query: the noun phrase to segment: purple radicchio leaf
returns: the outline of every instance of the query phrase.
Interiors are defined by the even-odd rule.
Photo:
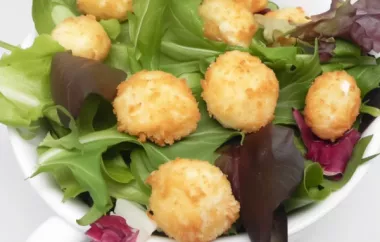
[[[136,242],[138,237],[139,231],[128,226],[125,219],[119,216],[113,215],[108,215],[100,218],[95,223],[91,224],[91,227],[86,233],[87,236],[92,239],[91,242]]]
[[[292,129],[285,127],[270,124],[263,128],[259,131],[246,136],[242,145],[238,144],[231,144],[224,147],[221,152],[221,156],[217,159],[216,164],[227,175],[231,183],[233,192],[235,196],[239,201],[241,206],[241,210],[240,214],[242,223],[252,241],[259,242],[268,242],[272,241],[283,242],[287,242],[287,222],[286,215],[281,208],[281,204],[288,199],[301,181],[303,176],[304,166],[304,159],[299,151],[294,144],[294,134]]]
[[[98,61],[75,56],[67,52],[61,52],[54,55],[51,67],[51,91],[53,99],[56,105],[60,105],[67,109],[74,118],[78,117],[82,106],[86,98],[90,94],[97,94],[101,96],[106,100],[112,102],[116,94],[118,84],[126,79],[126,73],[120,70],[109,66]],[[60,115],[61,120],[64,125],[68,126],[68,120],[62,115]]]
[[[295,29],[291,34],[293,37],[297,37],[304,40],[312,41],[316,38],[320,38],[339,37],[353,42],[362,48],[363,51],[368,52],[372,50],[380,53],[380,1],[376,0],[359,0],[355,3],[351,5],[350,1],[334,0],[332,3],[330,10],[324,13],[317,15],[311,17],[312,21]]]
[[[359,140],[361,136],[359,132],[354,129],[352,129],[345,133],[340,139],[333,143],[329,141],[322,140],[317,137],[312,133],[311,129],[307,126],[301,113],[297,110],[293,110],[293,115],[296,122],[300,130],[302,139],[307,149],[306,158],[315,162],[317,162],[323,167],[324,175],[333,177],[340,176],[344,173],[348,162],[351,157],[353,151],[356,144]]]

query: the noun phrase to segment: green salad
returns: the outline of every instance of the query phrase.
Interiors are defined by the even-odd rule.
[[[38,33],[32,45],[25,49],[0,41],[0,47],[8,51],[0,60],[0,122],[17,130],[22,138],[30,140],[41,134],[45,136],[38,146],[38,164],[30,179],[42,173],[49,173],[63,192],[63,202],[77,198],[89,206],[88,212],[76,222],[82,226],[90,226],[87,235],[94,241],[109,242],[144,241],[153,234],[169,237],[181,242],[208,242],[220,237],[246,233],[254,242],[287,241],[287,215],[323,200],[349,182],[358,167],[374,157],[362,157],[373,136],[361,137],[362,133],[380,112],[380,63],[372,53],[380,51],[380,38],[373,26],[380,23],[380,2],[373,0],[360,0],[353,4],[343,0],[333,0],[329,11],[308,17],[302,8],[280,8],[274,3],[263,0],[51,0],[33,0],[32,15]],[[135,209],[139,217],[124,214]]]

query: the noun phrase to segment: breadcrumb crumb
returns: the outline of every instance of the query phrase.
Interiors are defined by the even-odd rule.
[[[113,102],[114,112],[116,114],[118,122],[118,131],[125,132],[131,135],[138,136],[140,141],[144,142],[148,139],[161,146],[174,143],[174,141],[179,140],[195,131],[200,118],[200,114],[196,100],[184,79],[179,79],[171,74],[160,71],[142,71],[135,74],[125,81],[120,84],[117,89],[117,95]]]
[[[345,71],[336,71],[334,72],[327,72],[316,78],[309,90],[306,97],[306,103],[304,112],[306,124],[311,128],[315,135],[323,139],[334,141],[344,135],[345,132],[351,128],[359,114],[361,103],[361,92],[356,83],[355,79]]]
[[[205,78],[201,83],[203,89],[202,96],[206,103],[209,113],[225,127],[240,130],[247,133],[254,132],[265,126],[273,120],[276,106],[279,94],[279,84],[274,72],[262,63],[260,59],[245,52],[235,51],[231,51],[220,55],[214,63],[210,65],[206,73]]]
[[[154,172],[148,177],[147,182],[152,188],[152,194],[150,198],[150,209],[153,214],[151,217],[164,232],[169,236],[180,242],[207,242],[215,239],[228,230],[231,226],[239,217],[240,205],[233,196],[230,183],[220,169],[205,161],[184,159],[176,159],[160,166],[158,170]]]

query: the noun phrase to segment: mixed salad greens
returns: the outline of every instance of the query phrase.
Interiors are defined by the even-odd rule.
[[[42,173],[52,174],[63,192],[63,201],[76,198],[84,199],[91,207],[88,213],[77,221],[80,225],[92,225],[88,234],[96,241],[136,241],[139,232],[130,228],[125,219],[110,214],[117,200],[127,200],[138,204],[144,209],[149,209],[149,200],[152,190],[145,180],[163,164],[179,157],[207,161],[217,166],[228,176],[234,196],[240,203],[240,218],[229,231],[229,234],[247,232],[252,241],[267,242],[274,238],[278,241],[287,241],[287,214],[324,199],[347,183],[359,166],[374,157],[362,158],[371,136],[360,138],[361,134],[374,118],[380,115],[379,85],[380,81],[380,64],[375,57],[367,53],[371,51],[380,52],[380,36],[376,28],[380,23],[380,2],[376,0],[360,0],[353,4],[349,1],[333,0],[330,11],[312,17],[306,24],[296,24],[286,20],[269,18],[266,14],[279,8],[270,1],[265,9],[254,14],[259,27],[248,47],[236,46],[204,37],[204,22],[197,12],[203,0],[133,0],[133,12],[128,12],[126,19],[98,19],[111,41],[109,52],[104,61],[76,56],[66,49],[51,36],[52,31],[65,19],[82,15],[75,0],[33,0],[32,15],[38,35],[31,47],[24,49],[0,41],[0,47],[10,51],[0,59],[0,104],[2,111],[0,122],[16,129],[24,139],[33,139],[41,130],[48,133],[38,147],[38,167],[32,177]],[[112,105],[119,83],[142,70],[160,70],[185,79],[198,103],[201,118],[195,132],[171,145],[161,146],[149,141],[143,142],[136,137],[119,131]],[[223,53],[235,50],[248,53],[257,57],[276,74],[279,84],[279,95],[273,121],[257,132],[245,133],[224,127],[209,115],[206,102],[201,97],[202,90],[201,81],[210,65]],[[352,128],[336,141],[328,141],[318,138],[307,125],[301,112],[305,106],[305,98],[314,80],[322,74],[343,69],[355,79],[361,94],[360,114]],[[102,240],[103,236],[111,233],[113,240]]]

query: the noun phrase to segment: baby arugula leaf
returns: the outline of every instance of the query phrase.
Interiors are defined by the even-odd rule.
[[[107,33],[110,39],[115,40],[119,35],[121,31],[121,26],[120,22],[116,19],[109,19],[107,20],[101,20],[99,23],[102,25],[104,29]]]
[[[306,81],[302,83],[293,83],[281,89],[278,102],[275,111],[275,118],[273,122],[275,124],[295,124],[292,112],[292,108],[302,109],[305,104],[305,98],[308,90],[311,84],[311,81]]]
[[[214,56],[223,53],[227,47],[227,45],[221,42],[210,41],[204,37],[203,30],[203,23],[198,13],[198,9],[201,3],[201,0],[182,1],[180,0],[172,0],[170,6],[168,13],[168,22],[170,23],[167,31],[162,41],[161,50],[164,54],[174,59],[182,61],[191,61]]]
[[[295,192],[293,193],[291,198],[287,200],[285,204],[287,212],[297,209],[310,204],[316,201],[320,201],[324,199],[331,194],[331,190],[320,185],[324,182],[323,170],[319,163],[314,162],[310,161],[305,161],[305,168],[302,182],[298,186]]]
[[[30,127],[43,116],[43,110],[47,107],[53,105],[50,90],[50,84],[49,77],[51,64],[53,55],[58,52],[65,50],[48,35],[41,35],[35,39],[34,44],[29,48],[25,49],[15,48],[10,55],[4,55],[0,61],[0,92],[0,104],[5,113],[0,116],[0,122],[15,127]]]
[[[126,44],[122,43],[113,43],[112,45],[109,53],[106,60],[105,59],[104,63],[111,67],[124,71],[125,73],[129,73],[128,60],[128,48]]]
[[[358,66],[348,70],[347,72],[354,77],[357,83],[357,84],[361,91],[361,94],[362,98],[369,92],[374,89],[379,87],[380,81],[380,65],[372,65],[370,66]]]
[[[55,26],[63,20],[68,17],[75,16],[79,15],[76,5],[76,0],[48,0],[50,1],[42,0],[33,0],[32,9],[32,15],[36,30],[40,34],[51,34],[51,33]]]
[[[141,52],[141,56],[137,59],[141,62],[142,68],[149,70],[157,70],[159,66],[160,49],[161,41],[164,31],[164,18],[166,10],[170,2],[169,0],[140,0],[133,2],[133,14],[129,14],[129,30],[132,47],[139,50]]]
[[[315,51],[314,55],[309,55],[303,54],[297,55],[296,64],[290,68],[286,65],[278,65],[274,64],[274,70],[279,81],[281,89],[278,102],[276,107],[274,124],[295,124],[292,113],[292,108],[302,109],[304,107],[306,94],[311,84],[314,80],[321,72],[321,66],[319,62],[319,56],[317,51]]]

